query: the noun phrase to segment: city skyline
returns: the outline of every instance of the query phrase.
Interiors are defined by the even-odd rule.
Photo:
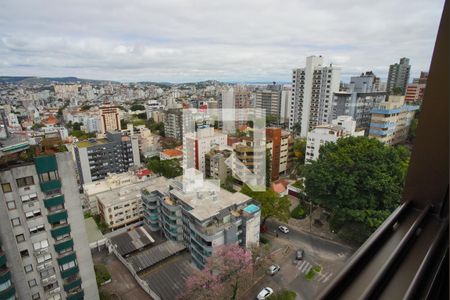
[[[409,57],[412,65],[411,77],[418,77],[420,71],[428,71],[443,0],[423,1],[379,1],[368,5],[350,1],[335,3],[299,3],[292,1],[283,2],[282,6],[273,1],[236,3],[220,3],[177,1],[159,4],[136,1],[126,4],[111,1],[94,4],[82,1],[63,3],[15,1],[3,3],[0,12],[0,75],[52,77],[75,76],[81,78],[122,81],[192,82],[212,79],[227,82],[289,82],[292,69],[304,66],[306,55],[323,55],[326,63],[332,63],[342,69],[342,80],[347,81],[350,77],[370,69],[385,81],[390,64],[397,62],[402,57]]]

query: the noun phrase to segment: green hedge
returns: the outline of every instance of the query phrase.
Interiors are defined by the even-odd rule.
[[[104,264],[98,264],[93,266],[95,271],[97,284],[99,287],[106,282],[111,279],[111,276],[109,272]]]
[[[309,216],[309,206],[304,204],[301,202],[292,210],[291,215],[291,217],[297,219],[304,219],[308,214]]]

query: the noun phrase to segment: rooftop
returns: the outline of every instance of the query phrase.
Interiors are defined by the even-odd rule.
[[[162,189],[161,190],[167,189],[168,184],[168,180],[164,177],[157,177],[151,179],[134,183],[112,190],[97,194],[97,199],[106,207],[108,207],[135,199],[141,199],[141,190],[144,188]]]
[[[81,141],[77,143],[76,144],[78,148],[84,148],[93,146],[98,145],[105,144],[109,142],[107,139],[94,139],[90,140],[87,140]]]
[[[120,234],[110,238],[111,242],[115,246],[118,253],[123,256],[126,256],[133,252],[137,251],[153,243],[154,241],[144,227],[139,227],[134,229]]]
[[[219,214],[223,209],[230,208],[241,205],[252,199],[248,196],[239,192],[233,193],[221,188],[217,191],[214,192],[218,187],[208,181],[204,181],[204,186],[201,191],[186,193],[179,189],[172,189],[170,192],[183,202],[193,209],[188,212],[200,221],[203,221]]]

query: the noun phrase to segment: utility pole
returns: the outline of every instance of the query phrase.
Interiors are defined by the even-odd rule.
[[[310,211],[310,234],[312,231],[312,201],[309,201]]]

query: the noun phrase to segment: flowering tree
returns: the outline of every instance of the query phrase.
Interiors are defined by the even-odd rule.
[[[252,253],[238,245],[225,245],[215,249],[213,255],[208,258],[204,269],[195,272],[186,280],[186,293],[180,298],[185,299],[237,299],[239,288],[251,282],[253,267]]]

